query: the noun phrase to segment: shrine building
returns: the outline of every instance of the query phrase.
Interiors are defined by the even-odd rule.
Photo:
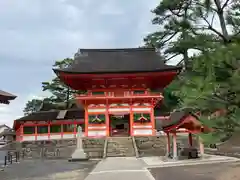
[[[157,51],[153,48],[133,48],[131,49],[80,49],[76,55],[72,64],[65,68],[61,69],[54,69],[54,71],[61,81],[66,84],[69,88],[85,92],[75,96],[78,107],[73,110],[51,111],[34,113],[14,121],[14,127],[16,131],[18,141],[33,140],[41,140],[65,138],[71,138],[76,137],[76,133],[77,125],[81,125],[84,129],[84,136],[90,137],[127,136],[154,136],[156,132],[156,121],[162,121],[168,119],[161,116],[156,117],[156,105],[160,105],[164,97],[162,93],[164,88],[170,84],[180,71],[182,67],[166,65]],[[161,107],[157,111],[161,111]]]
[[[10,93],[6,92],[2,90],[0,90],[0,104],[9,104],[11,100],[14,100],[17,96],[14,95]]]

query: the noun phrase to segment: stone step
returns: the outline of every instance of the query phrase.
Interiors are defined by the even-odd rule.
[[[133,146],[133,142],[131,137],[116,137],[112,138],[109,138],[108,141],[106,153],[107,153],[107,157],[128,157],[135,156],[135,151]]]

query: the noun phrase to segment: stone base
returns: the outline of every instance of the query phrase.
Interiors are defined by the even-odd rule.
[[[83,149],[76,149],[72,155],[71,159],[68,160],[72,162],[79,161],[85,161],[89,160],[89,158],[86,153],[85,153]]]
[[[76,159],[78,158],[74,159],[70,158],[69,160],[68,158],[68,162],[74,162],[87,161],[89,160],[89,158],[83,159]]]

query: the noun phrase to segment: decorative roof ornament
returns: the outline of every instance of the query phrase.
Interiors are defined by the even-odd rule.
[[[145,117],[144,116],[142,112],[141,115],[138,119],[139,121],[144,122],[142,121],[146,121],[149,120]]]

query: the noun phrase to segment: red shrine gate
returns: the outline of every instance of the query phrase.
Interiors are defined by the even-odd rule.
[[[148,136],[155,135],[155,127],[154,108],[157,102],[162,99],[161,93],[152,93],[144,89],[140,90],[132,91],[126,90],[114,91],[109,91],[109,89],[101,89],[101,91],[90,91],[85,95],[81,95],[76,97],[79,102],[85,107],[85,135],[90,137],[101,136],[108,136],[112,135],[112,131],[110,121],[110,115],[122,115],[129,114],[129,136]]]
[[[53,69],[60,80],[72,89],[86,92],[85,94],[76,96],[76,101],[84,107],[84,116],[79,120],[84,118],[85,132],[85,136],[93,137],[106,136],[112,136],[115,132],[112,125],[113,122],[118,123],[122,120],[113,121],[111,118],[117,115],[128,115],[128,128],[128,136],[150,136],[155,135],[155,124],[154,109],[157,103],[162,100],[162,91],[177,75],[181,69],[180,67],[166,65],[154,48],[129,48],[127,49],[81,49],[76,55],[72,64],[65,68],[61,69]],[[51,139],[53,126],[55,119],[41,119],[45,127],[44,134],[45,138]],[[64,130],[65,124],[57,122],[58,124],[58,136],[61,132],[61,139],[65,136]],[[30,131],[31,136],[35,135],[38,140],[38,129],[36,127]],[[27,125],[26,120],[22,121],[20,129],[16,126],[21,135],[23,126]],[[27,119],[35,123],[36,119]],[[76,128],[72,134],[76,134]],[[79,111],[79,115],[83,113]],[[69,122],[70,125],[74,122]]]
[[[119,115],[129,114],[129,135],[136,136],[148,136],[155,135],[155,129],[154,108],[157,103],[163,98],[160,92],[173,80],[181,69],[181,67],[171,66],[164,64],[157,52],[152,48],[131,48],[127,49],[80,49],[76,55],[74,61],[69,67],[61,69],[56,69],[54,70],[60,80],[73,89],[85,91],[88,93],[76,97],[77,101],[85,108],[85,136],[107,136],[112,135],[109,116],[110,115],[121,114]],[[158,88],[158,93],[153,92]]]

